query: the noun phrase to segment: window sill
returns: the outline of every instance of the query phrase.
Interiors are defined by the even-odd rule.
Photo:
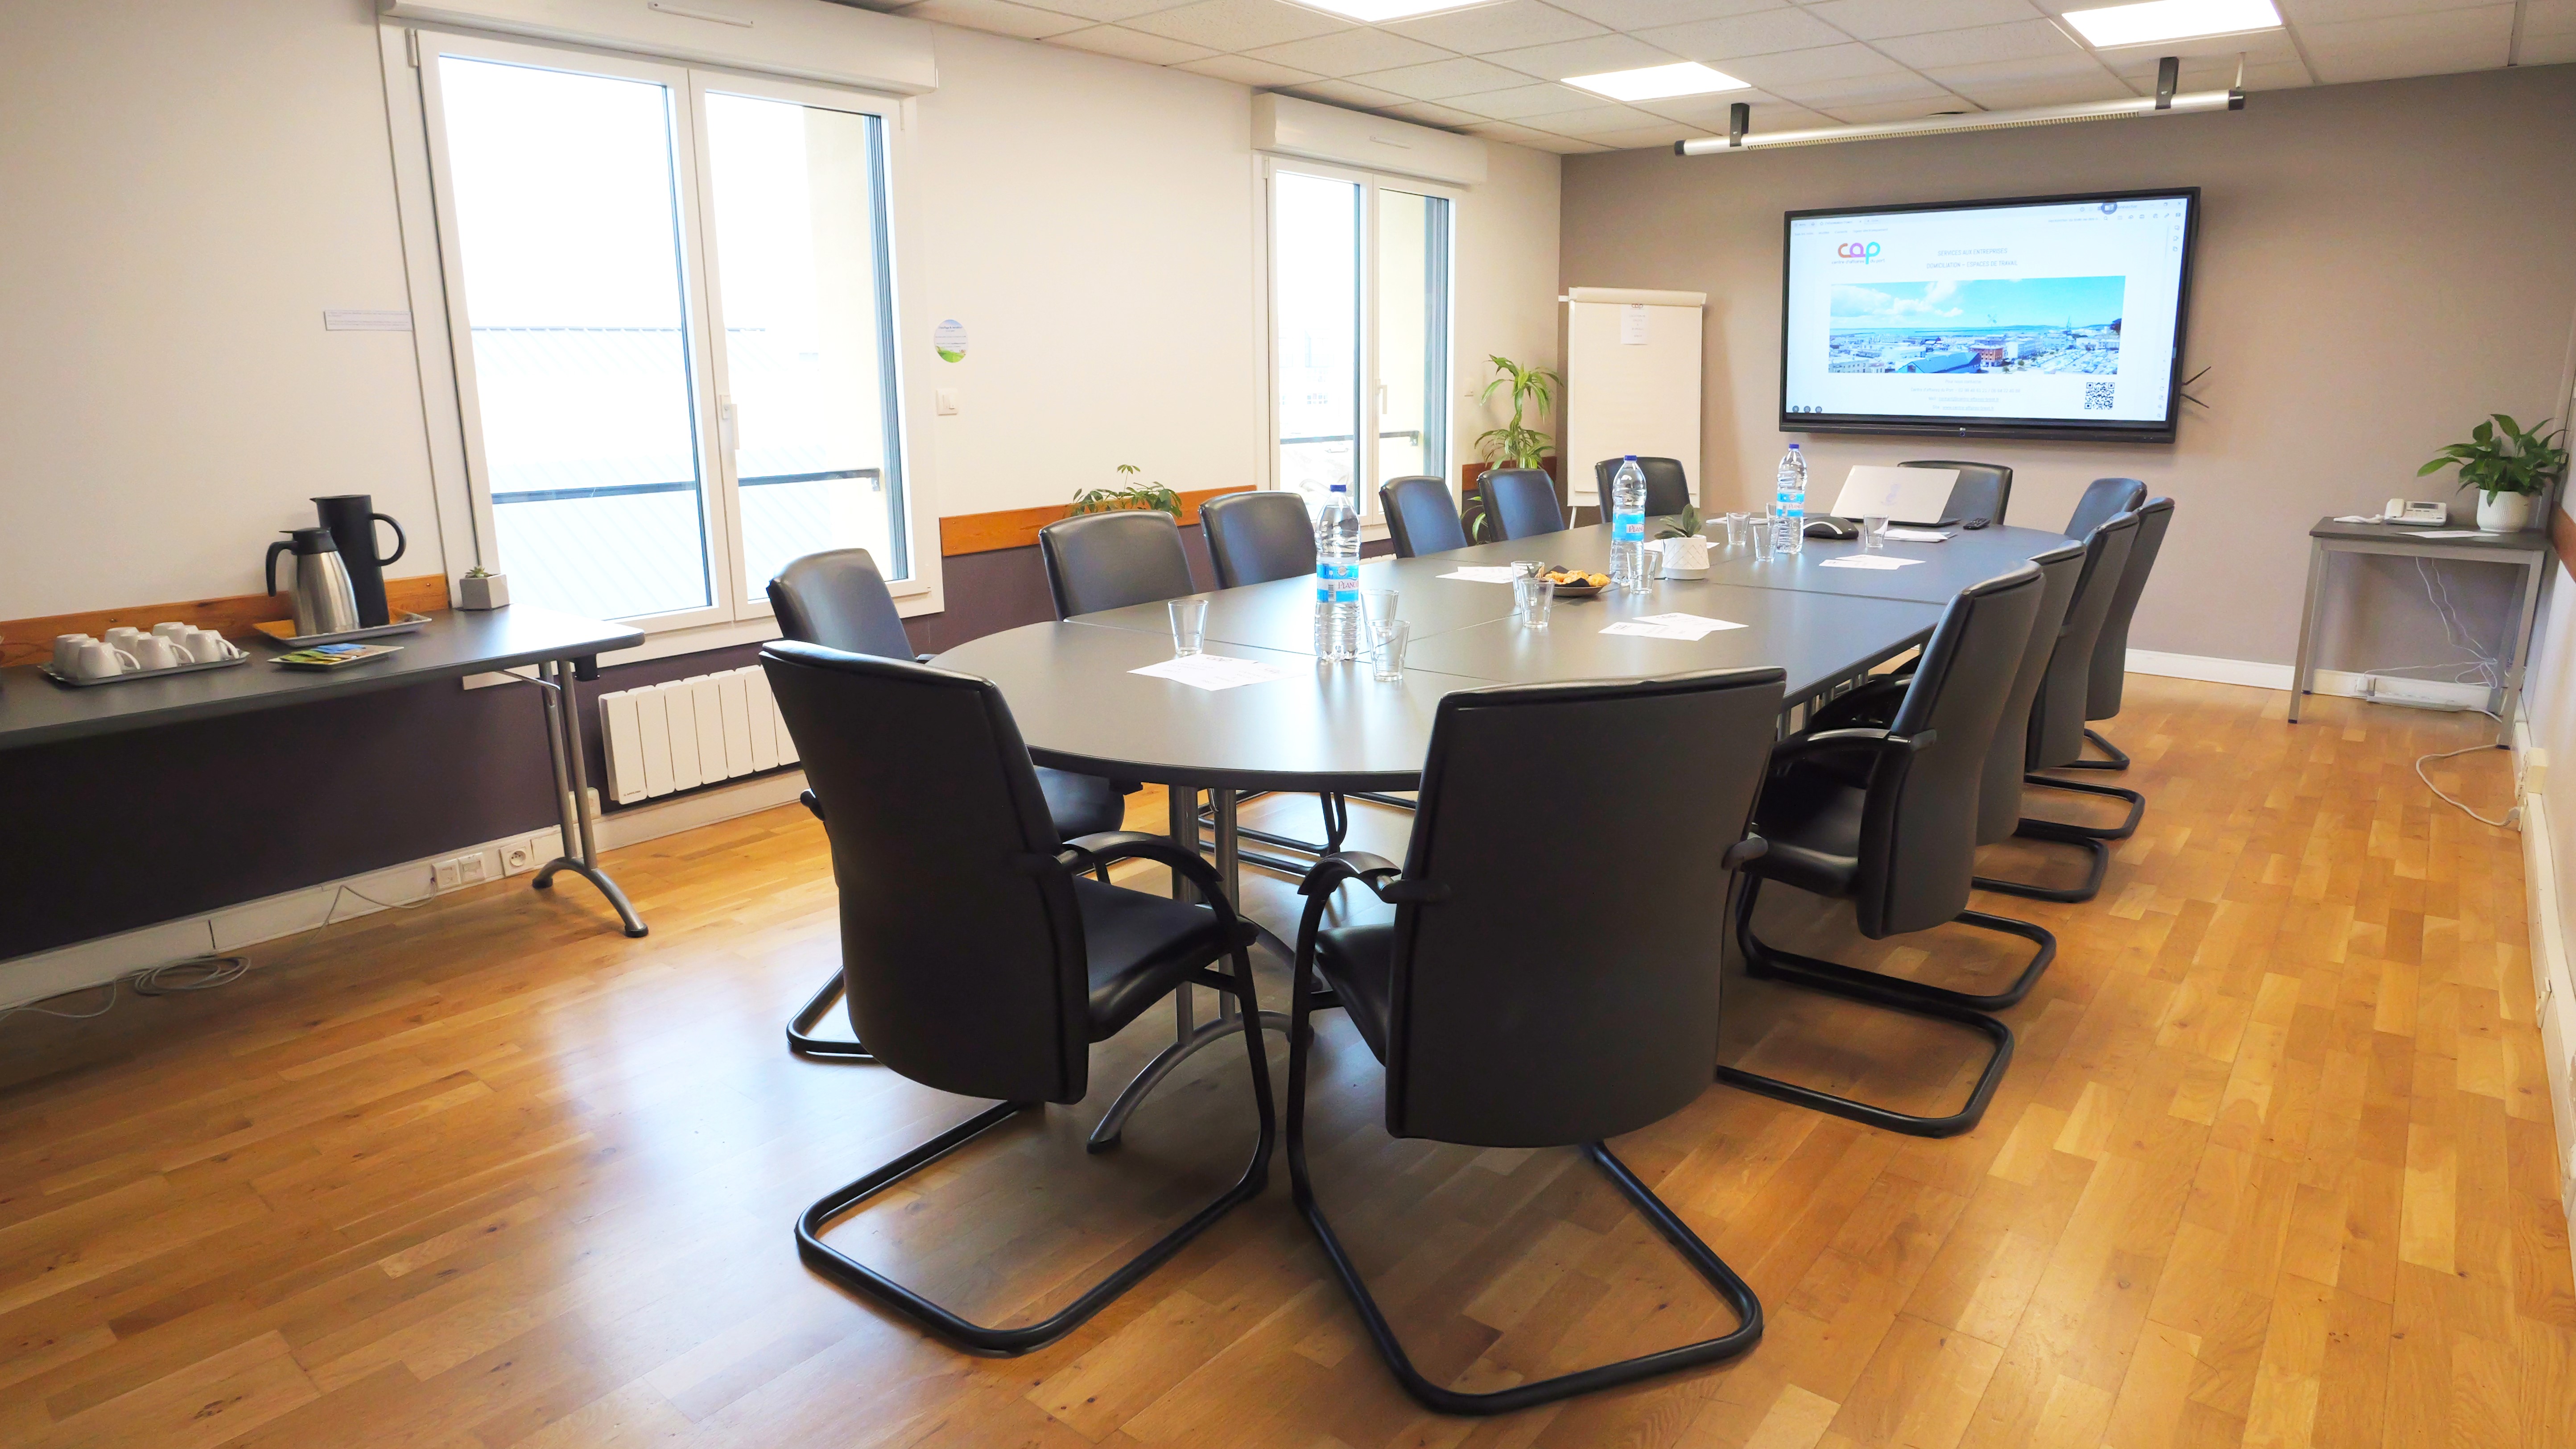
[[[598,657],[602,667],[641,663],[745,644],[764,643],[782,636],[774,619],[763,619],[714,624],[648,635],[644,643],[631,649],[604,653]],[[505,673],[487,673],[467,677],[464,682],[467,689],[525,681],[520,677]]]

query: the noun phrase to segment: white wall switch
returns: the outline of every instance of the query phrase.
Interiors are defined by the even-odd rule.
[[[942,416],[957,416],[961,412],[960,394],[958,389],[950,388],[942,388],[935,391],[935,414]]]

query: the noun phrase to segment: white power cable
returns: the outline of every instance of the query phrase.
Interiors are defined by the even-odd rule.
[[[120,985],[140,996],[160,996],[212,989],[236,981],[250,969],[247,956],[210,954],[166,963],[126,973],[98,986],[80,988],[0,1010],[0,1022],[23,1012],[68,1020],[86,1020],[106,1015],[116,1004]],[[53,1010],[38,1003],[102,988],[107,995],[95,1011],[75,1012]]]

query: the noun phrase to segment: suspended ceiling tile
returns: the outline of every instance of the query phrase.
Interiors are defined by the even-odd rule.
[[[1836,120],[1851,124],[1872,124],[1891,121],[1919,119],[1928,116],[1961,111],[1970,108],[1961,99],[1954,97],[1866,103],[1828,108],[1828,113]]]
[[[2117,86],[2115,80],[2101,62],[2081,53],[2066,56],[1995,61],[1986,63],[1938,67],[1925,70],[1926,77],[1955,91],[1970,95],[1977,88],[2073,79],[2096,80]]]
[[[2539,36],[2555,36],[2576,33],[2576,0],[2525,0],[2523,35],[2526,40]]]
[[[1112,25],[1098,25],[1049,37],[1049,43],[1155,65],[1169,65],[1208,57],[1216,53],[1205,47]]]
[[[1515,120],[1525,116],[1546,114],[1578,108],[1597,98],[1565,86],[1548,83],[1450,97],[1450,103],[1498,120]]]
[[[2525,65],[2548,65],[2576,62],[2576,31],[2563,31],[2537,36],[2526,34],[2517,52],[2518,63]]]
[[[2381,19],[2480,8],[2495,0],[2275,0],[2276,7],[2285,18],[2304,30],[2307,25]]]
[[[1830,118],[1816,111],[1790,103],[1764,97],[1750,102],[1750,124],[1753,130],[1784,131],[1831,124]],[[1692,127],[1694,135],[1723,134],[1730,128],[1729,106],[1723,103],[1694,105],[1670,102],[1657,102],[1641,107],[1665,119]]]
[[[1560,80],[1566,77],[1673,63],[1685,58],[1625,35],[1607,35],[1588,39],[1499,52],[1484,59],[1540,79]]]
[[[939,21],[986,32],[1028,39],[1039,39],[1085,27],[1089,21],[1003,0],[922,0],[903,13],[914,18]]]
[[[1662,123],[1663,118],[1634,107],[1611,104],[1602,104],[1575,110],[1527,118],[1522,123],[1551,133],[1588,138],[1594,134],[1622,130],[1631,130]]]
[[[1216,55],[1206,59],[1182,63],[1177,68],[1260,89],[1279,88],[1310,83],[1325,78],[1291,68],[1236,55]]]
[[[1433,102],[1410,101],[1384,108],[1384,114],[1426,126],[1454,129],[1488,119],[1471,112]]]
[[[1910,70],[1867,46],[1854,42],[1734,59],[1722,67],[1726,72],[1760,87],[1775,89],[1805,83],[1843,80],[1858,77],[1911,75]]]
[[[1455,96],[1527,86],[1530,78],[1521,72],[1480,59],[1463,57],[1389,70],[1363,73],[1347,78],[1415,99],[1444,100]]]
[[[1770,87],[1780,97],[1815,109],[1839,112],[1844,107],[1897,102],[1955,99],[1946,88],[1908,71],[1889,75],[1869,76]]]
[[[1389,23],[1386,29],[1457,52],[1472,55],[1606,34],[1606,27],[1538,0],[1507,0],[1503,3]]]
[[[1582,145],[1585,150],[1602,149],[1574,142],[1563,137],[1504,121],[1481,121],[1465,126],[1466,133],[1488,139],[1537,150],[1561,151],[1570,146]]]
[[[1791,9],[1788,0],[1547,0],[1550,4],[1616,30],[1629,31],[1758,12]]]
[[[1808,13],[1855,38],[1869,40],[2000,23],[2029,20],[2038,12],[2030,0],[1825,0],[1808,8]],[[2081,0],[2085,4],[2102,3],[2102,0]]]
[[[1140,16],[1129,21],[1130,27],[1224,51],[1240,51],[1314,37],[1353,27],[1350,23],[1277,0],[1200,0],[1193,4]]]
[[[2046,19],[2033,19],[2026,21],[1890,39],[1876,43],[1882,51],[1902,63],[1919,68],[1962,65],[2044,57],[2084,54],[2083,50]]]
[[[2321,82],[2338,83],[2501,67],[2510,49],[2513,5],[2497,4],[2474,9],[2300,26],[2300,36]]]
[[[1289,88],[1291,94],[1330,104],[1366,110],[1382,110],[1408,102],[1408,97],[1349,80],[1331,79],[1302,84]]]
[[[1378,30],[1362,28],[1247,51],[1252,58],[1329,76],[1340,77],[1438,61],[1449,55],[1438,47]]]
[[[1730,58],[1843,44],[1849,40],[1844,34],[1801,10],[1769,11],[1637,31],[1638,38],[1688,58],[1721,62]]]
[[[1173,8],[1175,0],[1049,0],[1042,8],[1103,23],[1123,21],[1138,15]]]
[[[1985,110],[1998,111],[2135,98],[2140,92],[2115,77],[2098,71],[2091,75],[2022,81],[1999,81],[1981,85],[1953,84],[1953,88]]]
[[[1587,138],[1612,150],[1670,150],[1674,143],[1703,134],[1690,128],[1672,125],[1663,125],[1597,135]]]

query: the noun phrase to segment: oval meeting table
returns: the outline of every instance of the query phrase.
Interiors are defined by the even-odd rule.
[[[1656,580],[1645,591],[1555,602],[1547,629],[1529,629],[1515,619],[1509,583],[1444,576],[1529,559],[1606,572],[1609,530],[1597,526],[1418,557],[1363,560],[1358,588],[1398,591],[1396,615],[1413,626],[1401,681],[1377,683],[1367,662],[1321,663],[1312,656],[1313,582],[1304,576],[1209,592],[1205,652],[1274,666],[1279,677],[1217,690],[1132,671],[1173,659],[1168,607],[1159,601],[991,634],[938,655],[935,664],[993,679],[1010,705],[1033,760],[1042,765],[1169,786],[1171,836],[1194,849],[1201,839],[1197,790],[1211,791],[1217,872],[1230,890],[1238,889],[1237,801],[1244,792],[1386,792],[1416,788],[1441,696],[1494,684],[1637,677],[1768,664],[1785,668],[1787,709],[1792,715],[1925,641],[1955,594],[2068,542],[2062,534],[2024,528],[1946,529],[1943,543],[1889,541],[1876,568],[1837,562],[1864,555],[1860,542],[1807,538],[1802,553],[1757,560],[1749,549],[1713,553],[1706,579]],[[1092,1136],[1095,1146],[1115,1141],[1134,1106],[1185,1057],[1241,1027],[1225,997],[1217,1021],[1196,1026],[1188,989],[1177,993],[1178,1037],[1114,1101]],[[1615,622],[1673,612],[1731,624],[1693,640],[1602,633]],[[1287,1019],[1265,1011],[1263,1023],[1285,1031]]]

